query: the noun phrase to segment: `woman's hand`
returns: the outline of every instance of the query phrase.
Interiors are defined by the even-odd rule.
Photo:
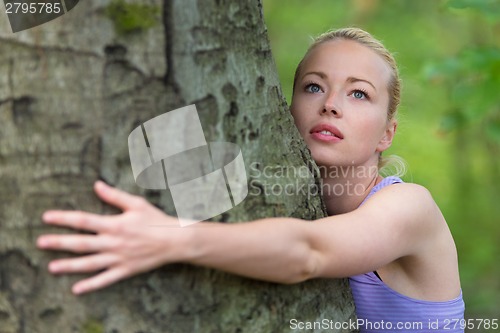
[[[189,232],[189,228],[181,228],[176,218],[168,216],[150,204],[146,200],[111,187],[99,181],[95,183],[94,190],[102,200],[121,209],[123,213],[116,215],[100,215],[77,211],[48,211],[43,214],[43,219],[46,224],[93,232],[94,234],[76,234],[44,235],[38,238],[37,245],[40,249],[49,250],[67,251],[86,255],[65,259],[54,260],[49,263],[49,271],[54,274],[73,273],[85,273],[102,271],[91,277],[77,282],[72,288],[73,293],[80,294],[103,288],[120,280],[155,268],[167,263],[181,260],[184,236]]]

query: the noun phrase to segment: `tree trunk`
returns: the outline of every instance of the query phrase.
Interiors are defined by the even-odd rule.
[[[234,222],[274,216],[293,216],[312,220],[324,216],[324,208],[318,196],[307,195],[315,182],[310,156],[296,130],[282,95],[272,57],[259,1],[199,0],[155,0],[136,2],[84,0],[64,16],[38,27],[13,34],[6,20],[0,21],[0,113],[2,128],[0,135],[0,332],[162,332],[290,332],[290,320],[307,321],[332,320],[339,323],[354,318],[354,307],[346,280],[320,279],[290,286],[256,281],[209,269],[180,264],[172,265],[127,280],[100,291],[77,297],[70,293],[70,285],[83,276],[51,276],[46,269],[48,260],[69,255],[36,250],[35,241],[40,234],[67,231],[45,227],[40,220],[41,212],[53,208],[86,210],[101,213],[116,212],[98,200],[92,192],[92,184],[98,178],[127,191],[143,195],[170,214],[175,213],[169,191],[142,190],[135,184],[131,170],[127,142],[128,134],[140,124],[156,116],[189,104],[196,104],[207,141],[229,141],[239,145],[243,153],[249,184],[249,195],[241,204],[212,220]],[[124,18],[127,13],[149,15],[132,24]],[[318,330],[314,332],[345,332],[350,330]]]

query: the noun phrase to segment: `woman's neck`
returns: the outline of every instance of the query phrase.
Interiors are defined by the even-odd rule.
[[[378,167],[374,165],[372,166],[354,166],[342,167],[336,166],[328,167],[320,167],[322,179],[322,194],[327,210],[328,216],[342,214],[355,210],[367,196],[371,190],[382,178],[378,173]]]

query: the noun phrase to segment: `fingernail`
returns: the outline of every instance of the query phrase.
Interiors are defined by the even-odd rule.
[[[42,219],[45,222],[51,222],[55,219],[56,215],[54,212],[48,211],[44,213],[43,212]]]
[[[51,262],[51,264],[50,262],[48,268],[51,273],[54,273],[58,271],[59,267],[60,266],[56,263],[55,262]]]
[[[37,239],[37,246],[40,247],[45,247],[48,245],[48,241],[45,238],[41,237]]]
[[[81,286],[77,285],[76,285],[72,287],[72,292],[76,295],[78,295],[82,293],[83,292],[83,288]]]
[[[106,187],[106,185],[103,181],[99,180],[98,179],[95,183],[95,186],[100,189],[102,189]]]

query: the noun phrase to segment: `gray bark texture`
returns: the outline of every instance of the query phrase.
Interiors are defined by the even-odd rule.
[[[92,191],[92,183],[100,178],[121,189],[141,195],[170,214],[175,213],[169,191],[140,190],[134,182],[130,165],[127,141],[129,133],[140,124],[156,116],[189,104],[196,104],[207,141],[232,141],[241,147],[251,190],[244,202],[212,220],[230,223],[275,216],[291,216],[311,220],[324,216],[324,207],[319,197],[298,191],[292,195],[275,190],[292,183],[296,188],[313,186],[316,181],[309,153],[299,136],[282,95],[262,15],[262,4],[256,0],[170,0],[130,1],[84,0],[64,16],[38,27],[13,34],[4,16],[0,17],[0,292],[0,333],[54,332],[111,333],[139,332],[180,333],[203,332],[291,332],[289,320],[318,321],[325,319],[341,322],[354,318],[354,306],[346,280],[320,279],[294,285],[282,285],[252,280],[210,269],[181,264],[170,265],[116,284],[101,291],[77,297],[70,293],[71,285],[84,276],[52,276],[46,270],[49,260],[71,254],[39,251],[34,244],[40,234],[69,232],[44,226],[40,218],[43,211],[50,209],[74,209],[103,213],[117,213],[97,199]],[[127,26],[120,21],[126,8],[135,11],[148,9],[148,24]],[[317,330],[313,332],[345,332],[349,330]],[[301,170],[299,177],[289,170]],[[260,174],[267,167],[268,177]],[[274,193],[264,193],[274,186]]]

